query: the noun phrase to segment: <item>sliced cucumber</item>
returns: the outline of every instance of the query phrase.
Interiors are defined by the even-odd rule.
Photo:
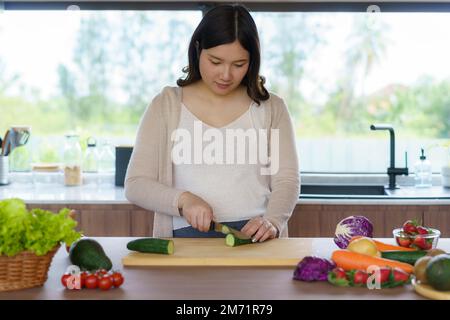
[[[223,224],[221,232],[224,234],[230,234],[231,232],[231,231],[228,226],[224,225]]]
[[[170,254],[174,254],[174,245],[173,240],[162,239],[156,238],[141,238],[143,239],[138,239],[131,241],[127,244],[127,248],[130,250],[145,253],[153,253]]]
[[[243,239],[239,238],[234,235],[230,233],[231,234],[227,234],[225,241],[226,245],[231,247],[243,245],[248,244],[253,244],[252,239]]]

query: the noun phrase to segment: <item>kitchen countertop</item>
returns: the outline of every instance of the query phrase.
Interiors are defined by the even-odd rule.
[[[131,204],[125,197],[124,187],[117,187],[112,184],[107,184],[99,185],[91,184],[79,186],[72,186],[68,187],[56,184],[34,185],[31,183],[12,183],[5,186],[0,186],[0,199],[11,198],[20,198],[29,204],[89,204]]]
[[[435,186],[428,188],[416,188],[412,186],[404,186],[397,189],[388,191],[390,195],[319,195],[313,194],[309,195],[305,194],[301,194],[298,203],[309,204],[372,204],[395,205],[446,205],[450,204],[450,188],[445,188],[441,186]]]
[[[15,197],[23,199],[27,204],[131,204],[125,197],[124,188],[115,186],[111,183],[98,185],[92,184],[77,186],[66,187],[58,184],[34,185],[32,183],[14,182],[5,186],[0,186],[0,199],[11,198]],[[401,188],[397,193],[392,196],[339,196],[321,195],[307,196],[303,195],[298,199],[297,204],[319,204],[360,205],[364,204],[371,205],[450,205],[450,189],[437,186],[429,189],[417,189],[410,187]]]
[[[425,299],[414,292],[412,285],[388,289],[372,290],[365,288],[347,288],[335,287],[325,282],[300,282],[292,279],[294,268],[276,267],[122,267],[121,258],[129,253],[125,246],[127,242],[137,238],[113,238],[93,238],[100,242],[113,263],[113,268],[121,270],[125,278],[125,283],[121,288],[105,291],[84,289],[79,291],[72,291],[63,288],[60,282],[60,278],[70,264],[65,248],[61,247],[52,261],[47,282],[41,287],[26,289],[18,291],[0,292],[0,299],[54,299],[61,300],[84,299],[88,300],[97,299],[157,299],[171,300],[175,299],[210,300],[216,299],[235,300],[249,299],[254,300],[276,300],[280,299],[293,300],[327,299],[336,300],[344,299],[349,300],[391,300],[400,299],[408,300]],[[308,243],[312,240],[312,253],[324,257],[330,257],[332,251],[337,248],[331,238],[304,238],[297,238],[301,241],[306,239]],[[438,247],[450,252],[450,239],[440,239]],[[393,239],[381,239],[386,242],[393,243]]]

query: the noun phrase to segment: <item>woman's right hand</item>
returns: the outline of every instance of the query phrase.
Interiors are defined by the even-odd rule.
[[[211,223],[213,219],[213,211],[210,205],[205,201],[201,198],[189,192],[183,192],[179,198],[178,202],[178,206],[181,210],[181,214],[193,228],[197,229],[202,232],[205,232],[209,231]]]

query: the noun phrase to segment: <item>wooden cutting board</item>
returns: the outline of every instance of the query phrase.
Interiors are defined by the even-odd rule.
[[[225,246],[225,238],[174,238],[174,254],[170,255],[146,253],[131,252],[121,260],[124,266],[290,266],[296,266],[301,259],[306,256],[311,254],[312,244],[312,239],[288,239],[274,239],[262,243],[258,243],[233,247]]]

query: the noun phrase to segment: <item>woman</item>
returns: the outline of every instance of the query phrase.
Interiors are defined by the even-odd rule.
[[[298,163],[293,126],[286,105],[282,99],[268,92],[264,86],[264,78],[259,75],[260,62],[259,41],[256,25],[246,8],[241,5],[220,5],[210,10],[204,17],[192,35],[188,51],[189,65],[185,70],[188,76],[177,81],[178,87],[166,87],[153,100],[141,119],[133,152],[129,164],[125,181],[125,191],[128,201],[155,212],[153,237],[224,237],[212,229],[212,221],[221,222],[242,232],[260,242],[280,236],[287,236],[287,222],[295,206],[299,193]],[[254,137],[256,132],[263,133],[258,145],[270,162],[271,167],[267,175],[267,160],[256,163],[249,161],[255,154],[255,141],[245,144],[245,138]],[[227,139],[230,131],[237,135],[243,132],[248,134],[237,146],[230,144],[231,139]],[[245,163],[232,161],[236,150],[238,157],[247,157]],[[208,143],[213,137],[217,138],[212,143]]]

